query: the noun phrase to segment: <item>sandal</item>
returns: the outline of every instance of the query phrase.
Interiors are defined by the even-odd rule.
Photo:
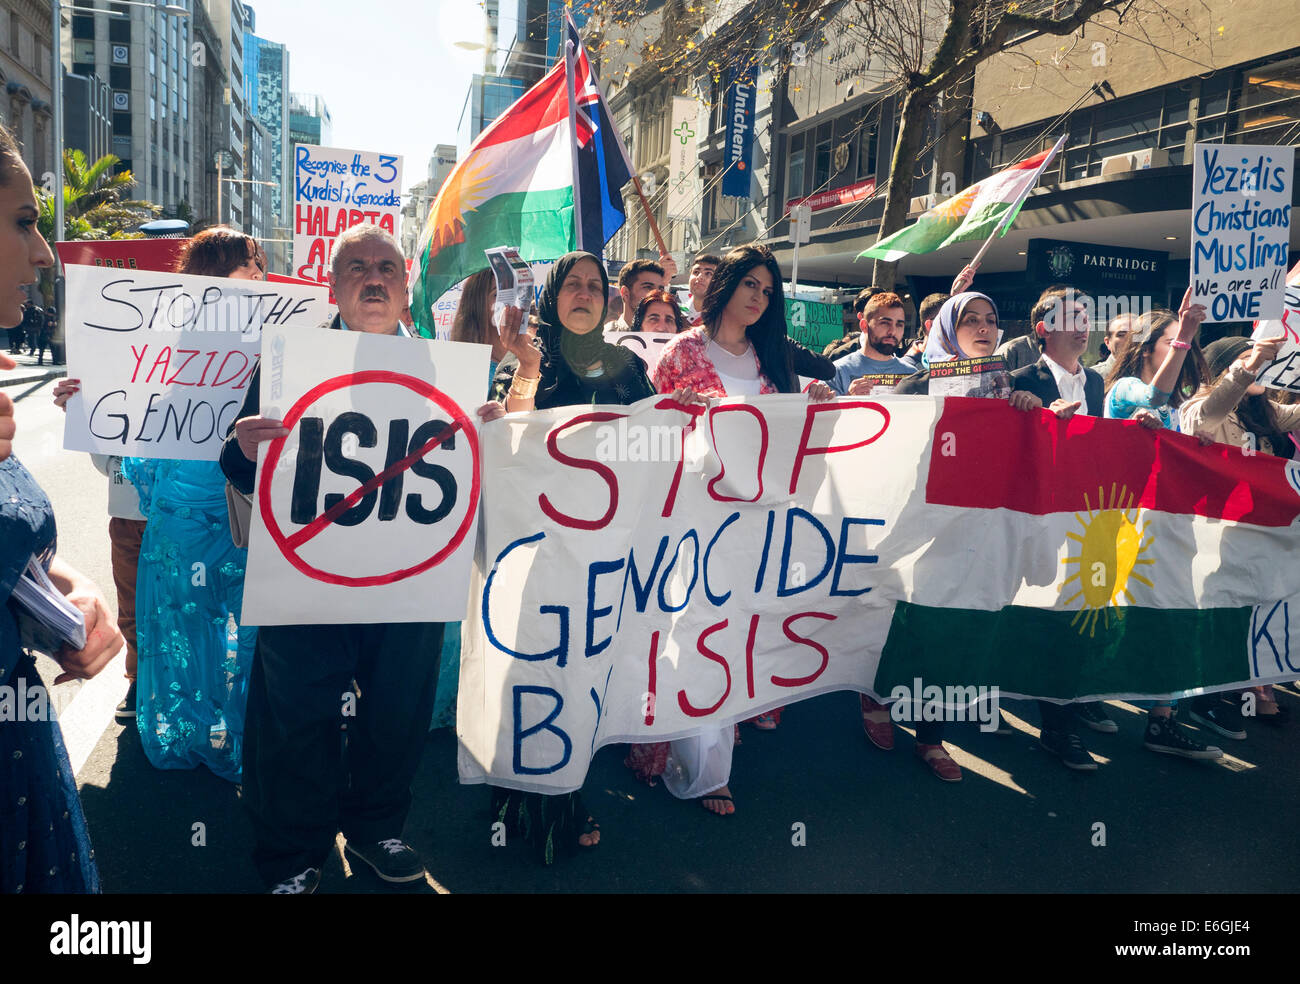
[[[915,745],[915,753],[929,768],[936,777],[946,782],[959,782],[962,778],[962,771],[955,761],[951,758],[942,744],[919,744]]]
[[[777,718],[770,713],[764,713],[753,718],[750,722],[754,726],[760,730],[769,731],[775,730],[778,726]]]
[[[871,743],[881,750],[890,751],[894,746],[894,728],[890,712],[886,707],[864,695],[860,695],[860,702],[864,732]]]
[[[722,794],[712,793],[699,797],[697,800],[706,811],[714,815],[725,817],[734,815],[734,801],[730,795]],[[733,803],[733,809],[731,813],[719,813],[710,809],[705,804],[709,801],[715,801]]]

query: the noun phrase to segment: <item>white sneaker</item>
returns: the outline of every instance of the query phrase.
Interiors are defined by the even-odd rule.
[[[280,882],[270,889],[269,894],[314,894],[319,886],[321,878],[321,869],[310,867],[299,874]]]

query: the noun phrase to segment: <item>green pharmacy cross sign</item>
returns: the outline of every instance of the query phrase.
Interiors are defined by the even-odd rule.
[[[690,128],[689,123],[684,121],[677,129],[673,131],[674,135],[679,137],[682,145],[686,145],[691,137],[696,136],[695,132]]]

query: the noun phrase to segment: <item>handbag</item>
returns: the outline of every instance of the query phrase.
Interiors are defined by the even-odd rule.
[[[234,545],[241,549],[247,549],[252,508],[252,496],[243,493],[237,489],[228,481],[225,487],[231,536]]]

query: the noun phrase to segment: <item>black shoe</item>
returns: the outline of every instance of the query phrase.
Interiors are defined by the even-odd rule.
[[[381,879],[395,884],[423,880],[426,876],[426,871],[417,852],[399,839],[391,838],[358,848],[349,840],[345,845],[345,852],[369,865]]]
[[[319,869],[311,867],[298,874],[280,882],[270,889],[268,894],[314,894],[319,886],[321,878],[321,873]]]
[[[1186,758],[1203,760],[1218,759],[1223,756],[1223,751],[1216,746],[1207,746],[1192,736],[1171,717],[1167,718],[1156,717],[1148,714],[1143,746],[1152,751]]]
[[[136,681],[132,680],[123,701],[117,705],[115,713],[115,720],[125,724],[133,722],[137,716],[136,704],[137,696],[137,686]]]
[[[1118,732],[1118,726],[1114,720],[1107,715],[1101,702],[1090,701],[1072,705],[1073,711],[1078,720],[1093,730],[1102,733],[1114,733]]]
[[[1221,701],[1216,701],[1212,704],[1200,707],[1193,706],[1188,715],[1195,722],[1225,738],[1236,740],[1241,740],[1247,737],[1245,729],[1241,726],[1242,716],[1235,706]]]
[[[1045,729],[1040,732],[1039,744],[1045,750],[1059,757],[1066,767],[1081,771],[1096,771],[1098,766],[1077,735],[1058,731],[1050,731]]]

